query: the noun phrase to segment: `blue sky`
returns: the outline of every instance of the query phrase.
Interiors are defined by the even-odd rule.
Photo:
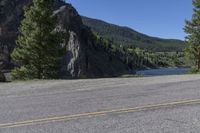
[[[183,40],[186,35],[183,30],[185,23],[185,19],[191,19],[192,13],[192,0],[65,0],[72,4],[77,10],[80,14],[85,16],[99,19],[115,24],[123,26],[127,26],[142,33],[152,36],[160,37],[165,38],[182,39]]]

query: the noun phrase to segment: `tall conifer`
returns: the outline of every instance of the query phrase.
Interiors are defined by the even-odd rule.
[[[192,20],[190,21],[186,21],[185,32],[189,35],[186,37],[186,41],[188,45],[188,46],[186,50],[186,53],[189,58],[193,63],[195,65],[196,71],[200,71],[200,0],[193,0],[194,10],[193,8],[194,13],[192,17]]]
[[[20,30],[20,34],[17,41],[17,46],[14,50],[12,54],[13,60],[20,64],[21,68],[16,68],[12,73],[14,78],[21,79],[31,79],[35,78],[40,79],[45,79],[58,78],[59,76],[60,59],[62,58],[62,50],[59,43],[62,43],[62,33],[55,30],[57,21],[56,15],[53,15],[53,4],[54,0],[33,0],[33,4],[30,8],[25,7],[25,17],[21,24]]]

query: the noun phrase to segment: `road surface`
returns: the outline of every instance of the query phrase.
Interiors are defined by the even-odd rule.
[[[200,129],[200,75],[183,75],[181,76],[165,76],[155,77],[133,78],[95,79],[89,80],[72,80],[34,81],[0,84],[0,133],[181,133],[199,133]]]

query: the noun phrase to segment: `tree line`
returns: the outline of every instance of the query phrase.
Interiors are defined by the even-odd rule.
[[[124,63],[128,65],[128,67],[132,70],[137,69],[152,68],[163,67],[167,67],[172,66],[170,67],[177,66],[185,66],[187,65],[184,59],[184,53],[182,52],[176,51],[178,52],[157,52],[145,49],[141,49],[133,45],[129,45],[117,44],[113,41],[109,39],[105,39],[97,34],[96,35],[97,44],[102,45],[102,46],[106,52],[107,51],[110,55],[116,56],[119,59]]]

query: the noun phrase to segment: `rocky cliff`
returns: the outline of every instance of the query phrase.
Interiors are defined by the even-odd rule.
[[[65,42],[61,45],[66,48],[66,53],[63,59],[62,63],[61,76],[64,78],[85,78],[89,77],[93,78],[98,77],[106,77],[117,76],[127,72],[128,71],[128,67],[122,63],[119,59],[105,51],[100,45],[96,43],[96,39],[95,37],[88,27],[84,26],[81,18],[75,9],[71,5],[64,2],[60,0],[55,0],[54,9],[55,9],[54,14],[58,16],[59,19],[58,26],[59,29],[65,31]],[[18,30],[20,23],[23,18],[23,7],[31,5],[32,0],[2,0],[0,3],[1,8],[0,13],[0,57],[0,69],[13,69],[13,63],[10,58],[10,54],[15,46],[15,41],[19,33]]]

